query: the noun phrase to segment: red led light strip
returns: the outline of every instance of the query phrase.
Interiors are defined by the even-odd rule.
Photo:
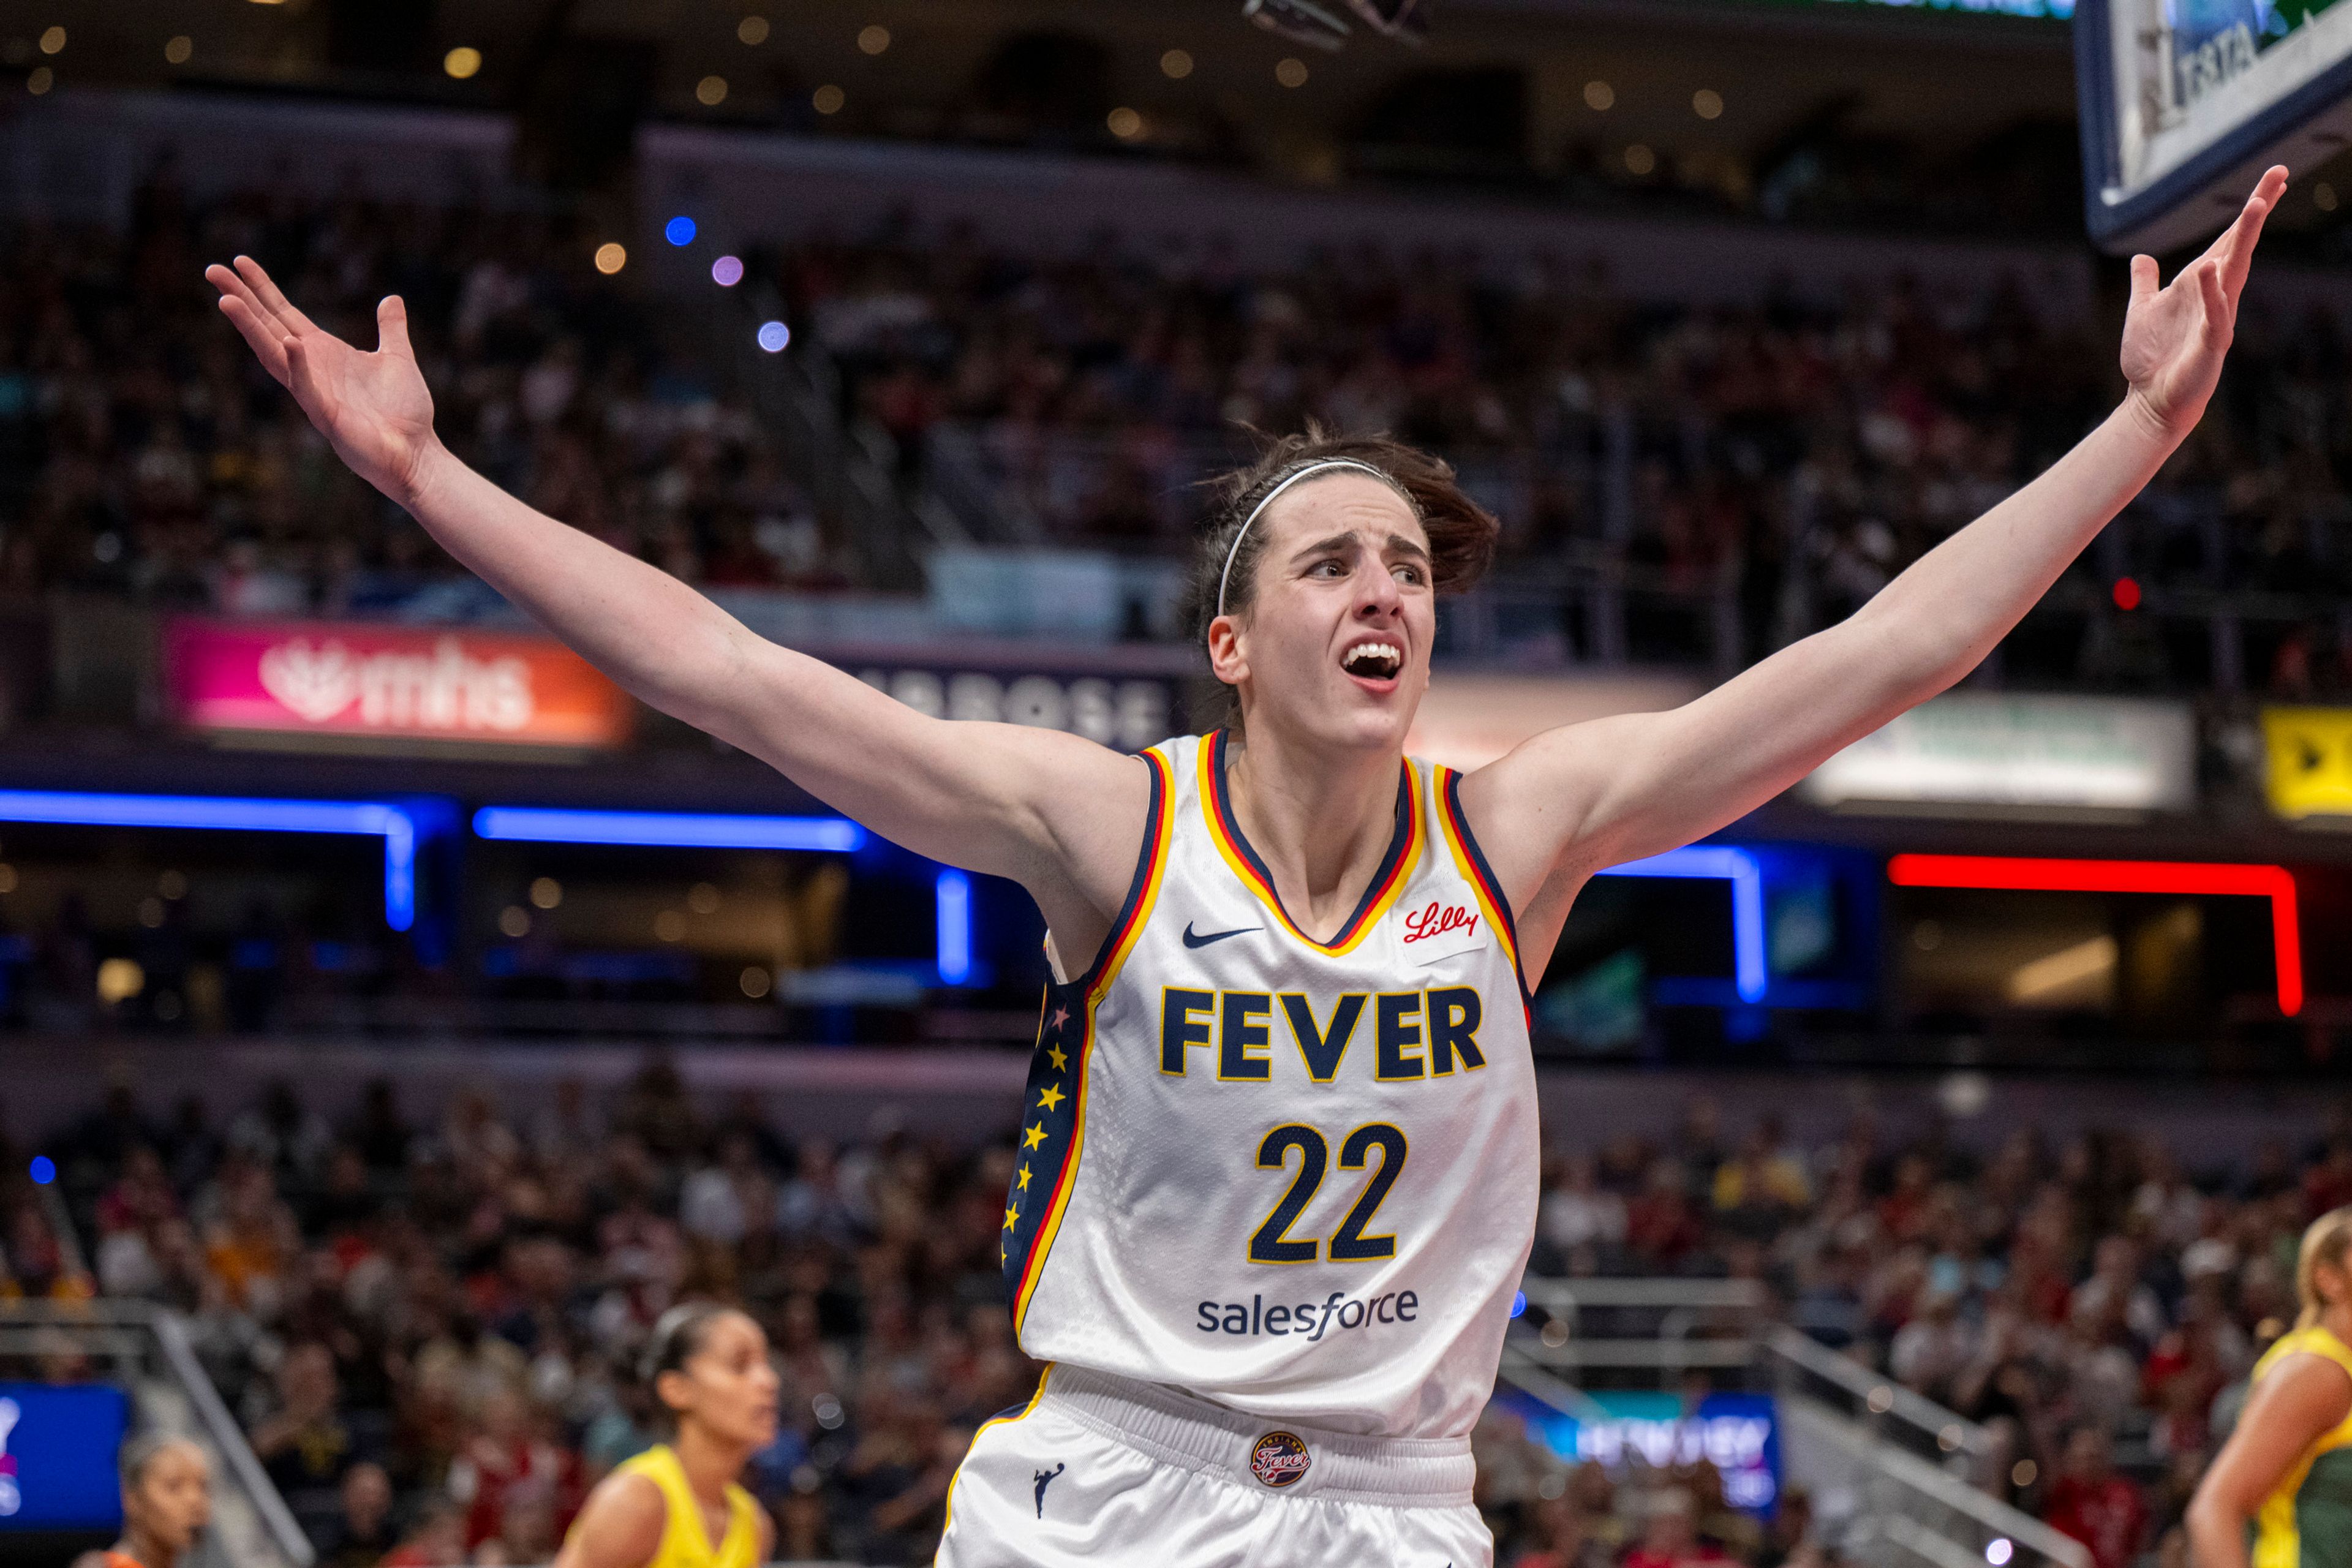
[[[2244,896],[2268,898],[2272,909],[2278,1004],[2284,1016],[2296,1016],[2305,1001],[2295,887],[2290,872],[2277,865],[2198,863],[1901,854],[1890,858],[1886,876],[1896,886],[2014,890]]]

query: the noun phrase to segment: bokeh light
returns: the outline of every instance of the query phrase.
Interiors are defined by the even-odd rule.
[[[627,254],[625,247],[615,242],[608,242],[597,247],[593,260],[598,271],[609,276],[619,273],[626,265]]]
[[[724,77],[714,74],[702,78],[696,87],[696,98],[704,107],[716,107],[724,101],[729,92],[729,84]]]
[[[780,353],[790,343],[791,331],[783,321],[772,320],[761,324],[758,330],[756,341],[762,350],[771,353]]]
[[[1180,48],[1171,48],[1161,56],[1160,65],[1164,75],[1171,79],[1182,79],[1190,75],[1194,68],[1193,57],[1186,50]]]
[[[29,1169],[30,1179],[36,1185],[48,1185],[56,1180],[57,1170],[54,1162],[47,1155],[36,1155],[31,1160]]]
[[[744,274],[744,265],[739,258],[730,255],[723,255],[715,260],[711,268],[711,279],[720,287],[731,288],[740,281]]]
[[[1277,63],[1275,72],[1277,81],[1286,88],[1295,89],[1303,86],[1308,79],[1309,74],[1307,65],[1297,58],[1286,58]]]
[[[35,68],[27,76],[26,82],[26,91],[37,96],[46,94],[54,86],[54,74],[50,68],[43,66]]]
[[[479,50],[467,45],[451,48],[444,58],[443,67],[446,75],[455,79],[467,80],[478,73],[483,63],[483,56]]]
[[[841,110],[845,102],[845,94],[837,85],[826,84],[816,89],[812,96],[812,106],[818,114],[830,115]]]
[[[1703,120],[1712,121],[1723,114],[1724,103],[1721,94],[1710,89],[1701,89],[1695,93],[1692,101],[1694,112]]]
[[[698,232],[697,226],[692,218],[682,214],[670,219],[663,230],[665,237],[673,247],[683,247],[692,243]]]
[[[890,47],[892,36],[887,28],[878,25],[870,25],[861,30],[857,38],[857,45],[861,51],[869,56],[879,56]]]
[[[41,34],[37,44],[41,52],[47,55],[56,55],[62,52],[67,46],[68,37],[67,29],[61,26],[51,26]]]
[[[193,38],[186,35],[178,35],[169,39],[164,46],[164,56],[168,63],[178,65],[186,63],[193,55]]]
[[[1141,116],[1131,108],[1122,106],[1112,110],[1107,119],[1108,127],[1113,134],[1122,140],[1131,140],[1142,133],[1143,122]]]
[[[747,16],[740,22],[737,30],[739,41],[748,46],[757,46],[765,42],[770,34],[770,24],[765,17],[755,16]]]

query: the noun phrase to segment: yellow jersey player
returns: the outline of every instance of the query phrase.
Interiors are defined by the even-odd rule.
[[[2352,1563],[2352,1208],[2338,1208],[2314,1221],[2302,1238],[2296,1268],[2301,1310],[2296,1325],[2265,1351],[2252,1372],[2251,1394],[2231,1436],[2200,1484],[2187,1517],[2191,1542],[2200,1568],[2346,1568]]]
[[[1507,1312],[1532,1238],[1538,1162],[1523,984],[1540,975],[1576,893],[1596,870],[1677,847],[1740,817],[1853,741],[1958,680],[1982,658],[2185,438],[2214,389],[2259,232],[2286,178],[2272,169],[2228,232],[2168,287],[2135,258],[2117,409],[2053,468],[1923,558],[1849,620],[1788,647],[1684,708],[1553,729],[1467,775],[1407,759],[1403,744],[1428,682],[1438,594],[1468,586],[1488,560],[1496,529],[1439,462],[1385,439],[1291,437],[1229,480],[1197,565],[1201,644],[1232,709],[1217,731],[1127,757],[1060,731],[926,718],[833,667],[761,639],[687,585],[503,494],[441,446],[397,298],[379,307],[380,349],[362,353],[307,320],[249,258],[208,269],[226,313],[348,464],[417,518],[453,554],[641,699],[769,762],[810,793],[919,854],[1021,882],[1044,913],[1054,974],[1020,1124],[1020,1162],[1004,1205],[1002,1259],[1024,1349],[1053,1365],[1028,1406],[982,1428],[951,1489],[940,1562],[951,1568],[1360,1563],[1486,1565],[1493,1548],[1471,1500],[1470,1430],[1491,1388]]]
[[[760,1568],[774,1542],[772,1522],[737,1479],[751,1457],[776,1438],[780,1384],[761,1328],[741,1311],[703,1301],[673,1307],[656,1322],[640,1369],[674,1430],[669,1439],[622,1463],[591,1492],[555,1560],[554,1568]]]

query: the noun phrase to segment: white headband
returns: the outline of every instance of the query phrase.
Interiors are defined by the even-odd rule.
[[[1328,459],[1309,464],[1286,478],[1273,488],[1252,510],[1236,533],[1221,574],[1217,600],[1216,614],[1224,615],[1226,586],[1241,544],[1257,518],[1275,500],[1294,484],[1324,471],[1343,468],[1358,469],[1372,475],[1393,489],[1397,488],[1394,479],[1383,471],[1369,464],[1351,459]]]

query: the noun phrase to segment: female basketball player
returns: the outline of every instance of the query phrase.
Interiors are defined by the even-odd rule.
[[[110,1551],[85,1554],[76,1568],[173,1568],[188,1556],[211,1518],[210,1468],[203,1449],[183,1437],[136,1438],[125,1446],[120,1462],[121,1504],[124,1519],[122,1536]]]
[[[1487,1563],[1493,1549],[1471,1501],[1470,1429],[1488,1396],[1535,1220],[1538,1149],[1522,977],[1540,974],[1576,892],[1597,869],[1678,846],[1727,824],[1974,667],[2183,439],[2213,392],[2258,234],[2287,176],[2273,168],[2208,253],[2161,289],[2152,258],[2136,258],[2120,360],[2128,388],[2116,411],[2052,468],[1914,565],[1852,619],[1783,650],[1685,708],[1555,729],[1467,777],[1404,758],[1402,744],[1427,682],[1436,592],[1467,586],[1490,555],[1496,527],[1435,461],[1386,441],[1289,439],[1229,484],[1199,569],[1206,654],[1238,710],[1213,737],[1181,737],[1131,758],[1053,731],[929,719],[832,667],[761,640],[684,584],[529,509],[462,465],[437,441],[398,298],[379,305],[380,350],[363,354],[304,318],[249,258],[208,269],[225,312],[349,465],[417,517],[453,554],[642,699],[770,762],[810,793],[924,856],[1022,882],[1044,912],[1052,972],[999,1241],[1020,1344],[1052,1367],[1028,1407],[982,1429],[950,1490],[945,1564]]]
[[[2338,1208],[2315,1220],[2303,1236],[2295,1274],[2302,1307],[2295,1327],[2272,1345],[2253,1368],[2252,1392],[2231,1436],[2199,1487],[2186,1520],[2199,1568],[2346,1568],[2352,1563],[2352,1208]]]
[[[593,1490],[568,1533],[553,1568],[754,1568],[766,1562],[774,1537],[770,1519],[737,1479],[751,1457],[776,1437],[779,1380],[769,1361],[767,1338],[756,1322],[740,1311],[702,1301],[673,1307],[656,1321],[642,1362],[642,1373],[674,1426],[673,1437],[623,1463]]]

